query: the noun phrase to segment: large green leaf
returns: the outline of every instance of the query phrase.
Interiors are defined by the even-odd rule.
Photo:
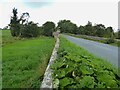
[[[97,85],[97,88],[105,88],[105,87],[104,83],[100,83],[100,81]]]
[[[53,67],[55,83],[56,83],[55,85],[56,87],[65,88],[97,88],[115,88],[120,87],[120,77],[117,72],[118,71],[114,70],[110,64],[109,65],[100,59],[98,59],[92,56],[87,55],[82,53],[83,54],[76,53],[72,53],[73,51],[73,49],[69,49],[69,47],[66,47],[64,50],[59,52],[62,55],[59,55],[57,60],[55,62],[52,67]],[[77,51],[77,49],[74,49],[74,51]]]
[[[74,82],[72,78],[68,78],[66,77],[60,80],[60,86],[63,87],[64,87],[70,84],[73,84]]]
[[[93,74],[94,73],[92,68],[89,67],[84,65],[81,65],[80,68],[80,72],[81,70],[83,75],[88,74]]]
[[[97,76],[97,78],[99,82],[103,82],[106,86],[107,88],[111,88],[109,87],[113,88],[117,88],[118,87],[117,82],[113,79],[114,78],[109,75],[105,74],[101,74]]]
[[[59,79],[55,79],[53,82],[53,88],[58,88],[59,86],[59,82],[60,84]]]
[[[66,73],[66,74],[70,73],[75,69],[71,67],[67,67],[69,68],[65,68],[64,70]]]
[[[106,84],[107,88],[111,88],[109,87],[113,88],[117,88],[118,86],[116,81],[114,80],[108,80],[108,82],[106,82]]]
[[[51,67],[53,69],[58,69],[62,67],[64,65],[65,65],[64,61],[62,60],[58,60],[58,61],[54,63]]]
[[[65,77],[66,73],[64,70],[57,70],[55,71],[54,72],[54,73],[56,77],[57,78],[61,78]]]
[[[80,88],[87,88],[85,87],[90,88],[94,88],[95,82],[94,83],[94,78],[90,76],[84,76],[83,79],[80,80]]]

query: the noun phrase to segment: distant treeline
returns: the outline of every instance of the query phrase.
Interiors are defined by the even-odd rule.
[[[106,27],[102,24],[97,24],[93,26],[92,23],[93,22],[88,21],[88,22],[85,26],[81,26],[81,24],[79,27],[75,24],[69,20],[61,20],[59,21],[57,26],[55,26],[55,23],[51,21],[48,21],[41,26],[38,26],[38,23],[33,23],[35,22],[31,21],[28,22],[29,17],[30,17],[29,13],[26,13],[28,12],[22,14],[20,18],[18,18],[17,13],[18,13],[16,8],[14,8],[13,11],[13,16],[11,18],[9,26],[10,26],[11,34],[13,36],[18,37],[16,36],[23,37],[36,37],[42,35],[48,36],[52,36],[52,33],[57,30],[60,30],[61,33],[66,33],[77,34],[86,35],[102,37],[109,38],[115,38],[120,39],[120,34],[119,36],[120,30],[117,30],[119,31],[115,33],[112,27]]]
[[[84,35],[95,36],[109,38],[114,37],[115,38],[119,38],[120,40],[120,35],[118,35],[118,33],[119,32],[120,34],[120,30],[118,30],[118,32],[116,32],[115,33],[112,27],[106,27],[102,24],[95,24],[93,27],[92,22],[88,21],[88,23],[84,26],[80,25],[79,27],[75,24],[73,23],[69,20],[62,20],[58,22],[58,26],[61,31],[62,32],[66,33],[79,34]]]

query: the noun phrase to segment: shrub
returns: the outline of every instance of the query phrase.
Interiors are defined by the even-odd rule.
[[[39,34],[39,29],[37,25],[38,24],[36,24],[31,21],[32,22],[28,22],[30,23],[24,25],[21,31],[21,36],[24,37],[37,37]]]
[[[115,42],[114,38],[110,38],[106,40],[105,43],[107,44],[114,43]]]
[[[42,27],[38,27],[39,31],[39,35],[43,35],[44,33],[44,29]]]

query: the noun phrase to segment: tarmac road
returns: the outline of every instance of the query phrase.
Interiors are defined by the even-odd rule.
[[[118,56],[118,51],[119,51],[120,50],[120,47],[119,50],[118,49],[118,47],[109,45],[107,44],[105,44],[93,41],[80,38],[77,38],[72,36],[66,35],[62,35],[70,41],[84,48],[90,52],[98,57],[102,58],[109,61],[110,62],[115,66],[118,67],[120,67],[120,60],[118,64],[118,57],[119,55],[120,56],[119,54]]]

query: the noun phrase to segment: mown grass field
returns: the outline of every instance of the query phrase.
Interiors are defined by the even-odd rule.
[[[96,57],[92,54],[90,53],[86,50],[74,44],[62,37],[60,39],[60,47],[58,53],[58,57],[54,64],[50,67],[53,69],[54,87],[61,88],[96,88],[116,88],[120,87],[120,74],[118,73],[118,69],[114,67],[108,62],[107,61],[100,58]]]
[[[3,31],[2,37],[3,43],[4,44],[2,48],[2,87],[5,88],[40,88],[40,85],[43,78],[44,72],[48,63],[50,57],[53,49],[54,47],[55,42],[54,38],[46,37],[41,37],[29,39],[20,39],[14,38],[10,36],[10,32],[8,31]]]

